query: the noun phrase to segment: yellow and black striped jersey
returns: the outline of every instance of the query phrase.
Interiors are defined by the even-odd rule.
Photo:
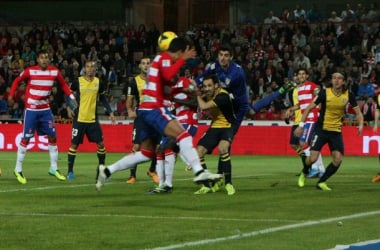
[[[318,118],[317,126],[321,126],[323,130],[341,132],[342,124],[342,119],[345,112],[347,103],[350,103],[353,108],[357,107],[357,103],[355,97],[355,95],[347,90],[338,95],[335,94],[332,90],[332,88],[327,88],[321,90],[318,95],[313,101],[316,105],[321,104],[320,113],[319,120]]]
[[[127,91],[127,95],[134,96],[134,97],[137,102],[137,108],[139,105],[142,101],[142,91],[146,83],[146,80],[144,79],[139,75],[138,75],[134,77],[129,83]]]
[[[77,81],[73,82],[71,89],[76,93],[76,97],[78,104],[78,109],[76,112],[76,117],[77,121],[85,123],[92,123],[96,121],[97,117],[97,104],[98,96],[99,94],[99,99],[110,114],[112,111],[108,102],[105,96],[105,85],[98,79],[100,78],[95,77],[91,80],[87,80],[84,76],[80,76]]]
[[[302,114],[301,109],[298,109],[294,111],[294,120],[293,125],[298,125],[301,120],[302,116]],[[292,95],[292,99],[293,103],[294,106],[299,105],[298,97],[298,93],[297,89],[293,89]]]
[[[233,107],[233,104],[229,94],[226,90],[222,89],[221,88],[219,92],[213,99],[213,101],[216,105],[216,107],[212,108],[209,110],[212,118],[211,123],[211,128],[230,128],[235,120],[236,119]]]

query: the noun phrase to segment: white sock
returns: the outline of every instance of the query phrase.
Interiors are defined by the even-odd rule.
[[[163,185],[165,182],[165,178],[164,163],[164,159],[161,158],[163,157],[158,157],[156,163],[156,171],[159,181],[159,186]]]
[[[140,151],[129,154],[118,161],[107,167],[109,170],[111,174],[115,172],[131,168],[135,166],[137,164],[145,162],[151,160],[151,159],[142,154],[141,151]]]
[[[185,162],[188,162],[192,168],[192,169],[195,174],[203,169],[200,163],[200,160],[198,154],[196,150],[193,146],[192,138],[193,137],[189,136],[182,139],[178,142],[179,144],[180,152],[179,152],[183,157],[185,160]]]
[[[169,155],[165,154],[165,162],[164,166],[165,172],[165,184],[170,187],[174,186],[173,185],[172,183],[174,171],[175,161],[175,153],[173,152],[172,151]]]
[[[303,150],[306,156],[310,156],[310,147],[306,147],[308,148],[304,148]]]
[[[58,148],[56,144],[55,145],[51,144],[48,144],[48,148],[50,159],[50,165],[51,163],[50,169],[55,170],[59,169],[58,168],[57,166],[58,154]]]
[[[325,171],[325,169],[321,153],[320,152],[317,160],[318,161],[316,161],[318,169],[320,173],[324,173]]]
[[[189,163],[187,162],[186,161],[182,155],[180,154],[178,154],[183,162],[186,164],[186,168],[188,168],[190,170],[191,167]]]
[[[20,145],[18,146],[17,157],[15,169],[15,172],[22,172],[22,165],[27,151],[27,147]]]

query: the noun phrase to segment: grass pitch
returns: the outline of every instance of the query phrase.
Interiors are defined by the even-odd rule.
[[[151,181],[145,174],[148,164],[139,165],[136,183],[127,185],[124,180],[129,176],[129,170],[116,173],[99,194],[95,189],[95,171],[97,163],[96,154],[78,153],[75,169],[76,179],[72,181],[61,182],[47,174],[49,166],[48,153],[28,152],[24,165],[24,173],[29,182],[24,185],[19,184],[13,174],[16,156],[14,152],[1,152],[0,156],[3,173],[0,179],[0,201],[1,205],[0,218],[0,249],[223,249],[329,249],[339,244],[347,244],[380,238],[380,207],[379,203],[380,183],[371,183],[372,176],[379,171],[378,157],[345,157],[341,169],[328,182],[332,192],[323,192],[315,188],[316,179],[308,179],[304,188],[297,188],[297,174],[301,167],[300,159],[295,156],[232,156],[233,170],[233,183],[237,191],[235,195],[229,196],[222,190],[216,193],[204,195],[193,195],[198,187],[192,183],[193,174],[184,171],[185,165],[179,160],[176,166],[173,193],[150,195],[146,192],[154,186]],[[66,153],[61,153],[59,163],[61,171],[66,174]],[[216,156],[208,156],[206,160],[210,169],[215,170],[217,160]],[[123,154],[107,154],[107,162],[111,163],[121,158]],[[325,166],[329,163],[331,157],[324,157]]]

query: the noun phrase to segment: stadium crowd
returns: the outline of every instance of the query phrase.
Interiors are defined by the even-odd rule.
[[[208,63],[215,61],[216,53],[222,44],[230,44],[234,49],[234,60],[243,67],[246,73],[247,84],[251,104],[277,90],[288,79],[293,82],[294,73],[300,67],[307,68],[311,81],[323,86],[329,84],[332,73],[338,71],[346,74],[348,86],[356,95],[367,121],[374,121],[373,97],[380,91],[380,45],[379,12],[375,3],[368,6],[358,5],[354,9],[348,4],[340,11],[332,11],[330,17],[323,17],[315,5],[310,10],[305,10],[298,4],[294,10],[285,7],[276,17],[275,11],[269,11],[268,16],[260,22],[249,20],[231,27],[219,28],[211,24],[205,24],[194,26],[183,32],[176,32],[181,36],[186,36],[194,42],[197,52],[197,59],[188,61],[182,72],[189,77],[195,77],[205,70]],[[113,96],[114,108],[118,114],[127,117],[123,90],[131,77],[137,74],[139,60],[142,55],[155,56],[157,49],[157,42],[160,32],[154,24],[137,26],[120,24],[101,24],[95,23],[79,26],[68,23],[51,23],[49,24],[32,24],[28,26],[9,25],[0,27],[0,115],[7,115],[15,120],[21,118],[23,113],[23,95],[25,91],[25,84],[18,89],[13,106],[8,106],[8,94],[12,82],[25,67],[36,64],[36,52],[45,49],[49,51],[52,63],[60,69],[67,82],[71,84],[75,78],[83,74],[83,65],[88,58],[97,62],[97,75],[106,82],[109,90],[118,85],[121,92]],[[247,119],[282,120],[282,111],[290,105],[288,95],[278,99],[260,112],[253,115],[247,115]],[[53,88],[51,103],[53,113],[58,117],[67,118],[67,113],[63,95],[59,88]],[[347,120],[355,120],[351,109],[347,106]]]

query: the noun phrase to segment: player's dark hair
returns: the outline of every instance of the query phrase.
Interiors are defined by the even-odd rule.
[[[301,71],[307,72],[305,73],[308,74],[308,72],[306,68],[302,67],[301,67],[297,69],[297,74]]]
[[[174,53],[178,51],[185,51],[187,47],[188,46],[190,45],[187,40],[181,37],[175,37],[171,42],[169,46],[168,51]]]
[[[228,51],[232,57],[234,54],[234,52],[232,48],[229,44],[222,44],[218,51]]]
[[[143,61],[141,60],[148,59],[151,61],[152,61],[152,58],[149,56],[145,56],[145,55],[141,57],[139,61],[137,61],[137,64],[139,64]]]
[[[211,79],[215,85],[216,82],[217,83],[219,84],[219,79],[217,75],[215,74],[210,74],[206,75],[203,79],[203,81]]]
[[[44,50],[39,50],[37,53],[37,57],[38,57],[42,54],[49,54],[47,50],[43,49]]]

